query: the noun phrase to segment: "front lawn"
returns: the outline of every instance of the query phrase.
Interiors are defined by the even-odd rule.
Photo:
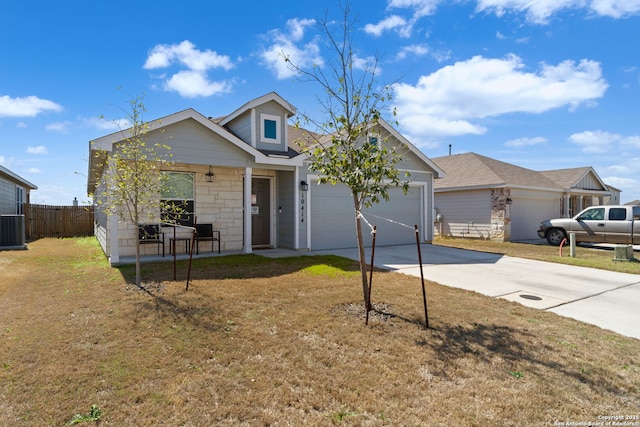
[[[312,425],[551,426],[566,422],[597,422],[601,416],[640,414],[640,341],[519,304],[426,282],[431,329],[425,331],[420,279],[395,273],[375,273],[372,298],[377,309],[366,328],[361,307],[361,288],[355,262],[335,257],[264,258],[257,255],[221,257],[195,260],[190,289],[185,292],[186,262],[178,266],[179,281],[174,283],[172,262],[143,265],[144,291],[130,284],[132,268],[111,269],[93,239],[45,239],[30,243],[28,251],[0,252],[0,426],[63,426],[79,415],[86,425],[115,426]]]

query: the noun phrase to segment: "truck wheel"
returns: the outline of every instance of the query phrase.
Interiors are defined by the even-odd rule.
[[[561,243],[566,237],[566,235],[564,231],[560,229],[552,229],[547,233],[546,237],[547,241],[550,245],[557,246],[559,246]]]

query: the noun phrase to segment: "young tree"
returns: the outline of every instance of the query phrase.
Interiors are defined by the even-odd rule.
[[[377,86],[378,57],[361,62],[356,56],[352,42],[352,33],[355,21],[351,19],[350,3],[340,7],[343,14],[343,22],[335,27],[326,15],[319,23],[319,28],[335,56],[325,63],[326,68],[315,65],[308,71],[293,63],[285,53],[283,58],[297,74],[299,80],[319,84],[327,98],[317,100],[325,117],[321,123],[302,113],[303,122],[315,124],[317,131],[309,136],[320,135],[310,144],[300,145],[309,156],[309,169],[319,174],[321,183],[344,184],[351,190],[354,205],[356,233],[365,307],[368,312],[371,308],[362,230],[361,213],[363,207],[370,207],[382,200],[389,201],[389,189],[401,186],[406,194],[409,181],[403,181],[400,173],[396,166],[401,159],[400,153],[381,138],[377,131],[384,105],[390,99],[391,85]],[[297,126],[302,126],[298,120]]]
[[[127,128],[123,129],[119,120],[115,122],[120,129],[121,140],[115,144],[111,153],[103,153],[102,174],[96,186],[99,190],[93,195],[96,206],[105,211],[107,215],[117,215],[121,221],[129,223],[137,230],[140,223],[154,221],[158,223],[161,209],[175,209],[171,207],[161,207],[160,195],[164,188],[164,183],[160,170],[170,168],[170,147],[165,144],[147,142],[147,135],[151,129],[151,123],[144,121],[145,107],[143,101],[144,95],[129,99],[130,111],[125,111]],[[140,245],[136,230],[136,285],[141,286],[140,257]]]

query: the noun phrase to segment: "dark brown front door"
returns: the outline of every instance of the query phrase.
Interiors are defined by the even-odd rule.
[[[262,178],[252,178],[252,204],[251,208],[252,212],[251,218],[252,228],[252,246],[259,246],[270,245],[270,184],[270,180]]]

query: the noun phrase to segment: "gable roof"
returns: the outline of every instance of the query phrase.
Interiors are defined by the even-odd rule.
[[[254,157],[256,163],[269,164],[302,164],[302,160],[295,160],[295,156],[284,158],[277,157],[268,153],[264,153],[243,141],[223,127],[193,109],[189,108],[180,112],[175,113],[159,119],[148,122],[149,126],[149,132],[163,128],[188,119],[192,119],[223,138],[228,142],[239,148]],[[99,169],[100,160],[95,153],[112,151],[113,145],[124,140],[132,130],[125,129],[90,141],[90,152],[88,180],[88,184],[87,188],[89,193],[94,192],[100,172]]]
[[[511,164],[503,162],[474,153],[466,153],[436,158],[432,159],[446,174],[445,178],[434,181],[434,191],[447,189],[490,188],[510,186],[511,187],[543,188],[560,191],[563,189],[549,178],[538,172]]]
[[[377,125],[381,127],[398,141],[404,145],[412,153],[426,166],[434,173],[434,178],[441,178],[446,174],[437,164],[430,159],[391,125],[383,119],[379,117]],[[331,140],[331,134],[322,135],[305,129],[289,126],[289,147],[301,153],[299,144],[295,141],[301,141],[308,144],[312,148],[321,142],[326,143]],[[306,153],[302,154],[307,157]]]
[[[294,107],[275,92],[271,92],[262,96],[252,100],[246,103],[228,115],[218,119],[219,126],[224,126],[243,113],[268,102],[273,101],[281,105],[287,112],[289,117],[295,115],[296,111],[295,107]]]
[[[22,185],[28,188],[36,191],[38,187],[6,168],[0,165],[0,177],[4,177],[14,182]]]
[[[555,182],[560,186],[566,189],[577,188],[595,190],[609,190],[609,186],[603,182],[592,167],[580,167],[576,168],[543,171],[539,172]],[[601,188],[585,188],[579,184],[586,183],[589,182],[594,182]]]

